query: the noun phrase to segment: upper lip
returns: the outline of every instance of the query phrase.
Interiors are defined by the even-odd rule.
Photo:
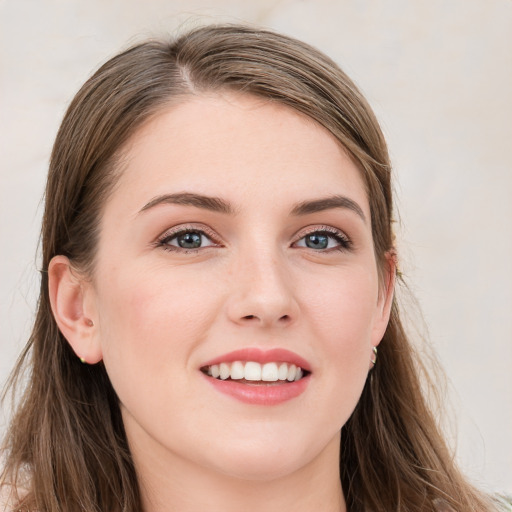
[[[270,362],[282,362],[291,363],[307,371],[311,372],[311,365],[305,359],[293,352],[286,349],[280,348],[269,349],[253,348],[248,347],[243,349],[237,350],[221,355],[202,364],[201,367],[209,366],[217,364],[238,361],[252,361],[262,364]]]

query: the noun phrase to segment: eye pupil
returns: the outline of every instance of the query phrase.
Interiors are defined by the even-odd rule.
[[[199,248],[201,245],[201,234],[194,232],[187,232],[177,237],[177,241],[178,245],[182,248],[190,249]]]
[[[320,234],[313,234],[306,236],[306,246],[313,249],[324,249],[328,247],[328,236]]]

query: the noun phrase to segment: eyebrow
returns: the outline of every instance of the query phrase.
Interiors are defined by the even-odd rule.
[[[150,201],[138,212],[141,213],[161,204],[174,204],[190,206],[231,215],[235,213],[234,209],[229,202],[217,197],[206,196],[193,193],[182,192],[182,193],[167,194],[156,197]]]
[[[349,209],[355,213],[366,223],[366,218],[362,209],[355,201],[347,197],[338,195],[328,197],[310,201],[305,201],[298,204],[292,209],[292,215],[300,216],[336,208]]]
[[[175,204],[195,207],[225,214],[232,215],[236,214],[235,208],[227,201],[218,197],[208,196],[194,193],[184,192],[179,193],[166,194],[155,197],[142,208],[139,213],[141,213],[161,204]],[[348,209],[355,213],[366,223],[366,218],[362,209],[355,201],[347,197],[339,195],[335,195],[324,198],[301,202],[294,206],[291,211],[291,215],[296,216],[301,216],[336,208]]]

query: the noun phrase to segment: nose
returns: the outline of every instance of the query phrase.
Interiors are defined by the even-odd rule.
[[[255,253],[240,258],[230,276],[230,294],[227,304],[227,313],[230,321],[240,325],[268,327],[288,326],[297,320],[299,313],[299,306],[295,295],[293,279],[285,261],[277,255]]]

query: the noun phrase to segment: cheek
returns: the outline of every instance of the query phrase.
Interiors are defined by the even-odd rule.
[[[371,340],[372,329],[377,309],[378,289],[377,272],[369,272],[364,266],[359,271],[350,270],[345,272],[341,271],[327,279],[323,279],[321,285],[315,287],[309,298],[305,303],[309,311],[307,316],[312,319],[315,329],[323,333],[323,339],[334,353],[353,350],[358,353],[357,347],[364,348]]]
[[[133,268],[129,271],[112,271],[107,279],[103,280],[99,295],[102,299],[99,305],[101,332],[104,362],[114,387],[134,383],[139,378],[147,378],[158,375],[167,381],[173,373],[173,368],[186,366],[189,355],[193,350],[207,335],[211,320],[217,313],[216,299],[212,293],[204,293],[209,284],[203,278],[200,289],[198,283],[178,273]]]
[[[346,422],[356,405],[365,383],[368,373],[372,342],[372,329],[377,308],[378,281],[377,274],[366,271],[354,272],[352,268],[351,272],[340,272],[337,276],[323,282],[321,287],[316,288],[316,293],[308,302],[308,316],[311,320],[313,332],[311,338],[318,348],[323,351],[323,363],[318,370],[318,377],[322,378],[326,385],[324,389],[330,390],[318,408],[331,411],[337,429]]]

